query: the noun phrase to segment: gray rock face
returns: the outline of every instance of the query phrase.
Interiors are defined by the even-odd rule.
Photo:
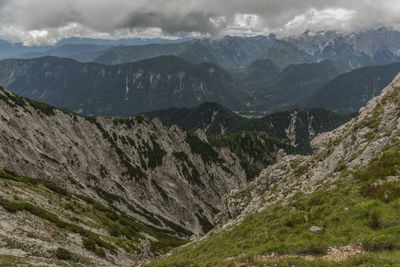
[[[299,192],[307,194],[324,185],[331,186],[338,177],[341,170],[354,170],[360,166],[366,166],[370,160],[379,154],[393,142],[398,142],[400,134],[400,74],[398,74],[391,84],[384,89],[380,95],[370,100],[366,106],[360,110],[360,115],[344,125],[330,132],[320,134],[312,140],[311,145],[314,154],[310,156],[288,155],[279,155],[279,161],[263,170],[257,179],[244,190],[238,190],[225,197],[223,212],[220,217],[226,223],[223,228],[241,221],[248,214],[260,210],[279,201],[284,201]],[[398,177],[385,177],[385,181],[390,181]],[[314,227],[309,231],[318,229]]]
[[[245,173],[235,155],[225,148],[218,152],[207,143],[207,139],[203,133],[190,134],[175,126],[166,129],[158,119],[150,120],[142,116],[126,120],[119,120],[101,117],[87,118],[77,116],[37,104],[32,104],[2,89],[0,93],[0,168],[6,168],[23,175],[50,180],[72,192],[87,195],[105,204],[112,205],[143,222],[163,228],[171,229],[170,221],[196,234],[201,234],[214,223],[214,215],[222,209],[222,197],[233,189],[243,188],[246,184]],[[160,218],[158,226],[145,214]],[[142,212],[132,212],[137,209]]]

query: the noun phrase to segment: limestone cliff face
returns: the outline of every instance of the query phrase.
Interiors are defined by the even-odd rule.
[[[279,155],[277,163],[264,169],[256,180],[243,190],[236,191],[226,197],[221,220],[234,219],[227,221],[227,225],[233,224],[242,219],[249,213],[262,209],[281,200],[285,200],[299,192],[308,194],[327,184],[331,185],[345,171],[352,173],[368,165],[373,158],[399,142],[400,138],[400,73],[390,85],[385,88],[380,95],[369,101],[366,107],[360,109],[360,115],[344,125],[330,132],[321,134],[312,140],[311,144],[314,154],[310,156],[290,155]],[[395,180],[400,177],[382,177],[382,184],[388,179]]]
[[[0,169],[5,168],[27,176],[53,181],[69,191],[89,196],[107,205],[112,205],[143,222],[159,227],[172,230],[182,235],[190,236],[189,231],[198,234],[208,231],[214,223],[214,215],[221,210],[223,195],[228,193],[233,189],[243,188],[246,184],[245,173],[236,156],[227,149],[216,150],[209,145],[203,132],[189,133],[175,126],[166,129],[158,119],[150,120],[143,116],[125,120],[99,117],[86,118],[66,113],[38,103],[25,100],[3,89],[0,92]],[[180,227],[173,227],[167,222],[172,222]]]

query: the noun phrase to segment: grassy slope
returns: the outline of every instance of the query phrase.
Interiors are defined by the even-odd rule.
[[[204,240],[176,250],[171,256],[152,262],[150,266],[190,265],[197,266],[225,266],[242,263],[245,265],[256,264],[260,266],[274,262],[282,266],[371,266],[400,265],[400,211],[400,141],[397,135],[392,135],[390,131],[380,133],[391,135],[382,151],[370,160],[366,166],[357,166],[351,169],[346,168],[346,162],[339,162],[335,171],[316,185],[316,190],[309,194],[305,194],[299,191],[295,194],[267,207],[265,210],[249,215],[240,223],[218,232],[214,232]],[[385,97],[369,116],[353,126],[348,134],[367,127],[372,131],[366,136],[369,142],[378,140],[378,129],[382,116],[382,108],[388,103],[400,106],[399,87],[393,93]],[[339,263],[329,262],[323,258],[329,247],[349,245],[350,244],[360,244],[364,252]],[[325,149],[309,158],[308,163],[324,160],[339,143],[328,145]],[[296,177],[303,177],[309,168],[307,164],[297,164],[291,173]],[[269,188],[265,188],[267,201],[271,203],[278,195],[273,185]],[[277,257],[270,259],[259,257],[273,252],[279,255],[286,255],[287,259]],[[310,233],[309,228],[314,225],[322,227],[322,231]],[[346,160],[350,162],[359,156],[359,151]],[[240,194],[252,194],[251,187]],[[300,257],[305,255],[314,257],[308,261]]]
[[[35,239],[39,242],[44,242],[53,247],[59,247],[50,253],[43,250],[43,254],[33,254],[30,247],[18,241],[20,239],[11,239],[4,235],[0,235],[2,246],[6,249],[21,249],[28,252],[32,256],[41,258],[41,262],[49,262],[60,264],[59,259],[66,260],[71,263],[87,265],[94,264],[99,260],[103,260],[109,255],[128,257],[133,263],[141,252],[140,240],[147,235],[155,237],[158,241],[151,241],[151,251],[155,254],[163,253],[185,242],[172,236],[166,231],[142,224],[118,211],[104,206],[88,197],[70,193],[51,182],[27,177],[22,177],[8,171],[0,171],[0,209],[7,211],[10,217],[16,213],[20,219],[29,216],[34,216],[39,220],[41,225],[47,225],[47,235],[42,235],[35,231],[29,232],[23,223],[19,233]],[[74,246],[73,241],[67,239],[68,234],[77,233],[82,240],[82,252],[71,252],[68,247]],[[31,262],[33,258],[15,257],[7,254],[0,256],[0,265],[5,265],[9,262]],[[51,236],[52,231],[58,234]],[[18,233],[13,233],[13,237],[18,235]]]
[[[400,264],[400,252],[392,249],[400,249],[400,227],[399,223],[400,195],[400,182],[398,181],[370,189],[374,180],[398,173],[400,166],[400,142],[372,160],[365,172],[343,172],[341,178],[333,184],[333,189],[324,188],[309,195],[297,195],[286,204],[278,203],[261,212],[249,216],[241,223],[224,232],[214,234],[209,238],[197,244],[180,249],[173,256],[154,262],[149,266],[166,266],[174,264],[182,265],[187,264],[202,266],[226,265],[230,262],[256,262],[257,256],[263,255],[273,252],[280,254],[308,254],[322,256],[330,246],[339,246],[356,243],[361,243],[367,253],[355,257],[339,265],[350,266],[362,264]],[[290,263],[309,266],[320,265],[325,267],[329,263],[318,257],[313,263],[293,257],[293,259],[284,259],[281,263]],[[313,225],[323,226],[323,231],[319,233],[312,233],[307,230]],[[351,179],[353,173],[357,178]],[[238,257],[233,259],[229,261],[229,257]],[[263,266],[264,262],[258,262]]]

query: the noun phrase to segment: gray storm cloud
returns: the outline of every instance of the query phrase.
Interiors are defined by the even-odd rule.
[[[400,2],[396,0],[383,0],[379,1],[365,0],[332,0],[328,1],[320,0],[239,0],[217,0],[213,1],[205,0],[137,0],[133,1],[119,0],[0,0],[0,35],[29,44],[53,43],[60,38],[76,35],[81,36],[117,36],[122,33],[147,34],[154,33],[158,34],[162,33],[171,35],[183,32],[205,36],[217,36],[225,34],[261,34],[271,32],[276,32],[283,35],[300,33],[307,29],[316,30],[341,30],[348,31],[385,26],[400,27]]]

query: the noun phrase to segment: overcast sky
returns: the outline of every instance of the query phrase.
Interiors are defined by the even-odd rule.
[[[325,30],[357,31],[385,26],[400,28],[400,0],[394,0],[215,0],[0,0],[0,35],[12,41],[21,41],[28,45],[52,44],[61,38],[73,36],[108,37],[161,37],[166,36],[173,37],[183,33],[187,35],[217,37],[228,34],[233,35],[252,35],[274,33],[281,35],[291,35],[301,33],[308,29],[312,31]]]

